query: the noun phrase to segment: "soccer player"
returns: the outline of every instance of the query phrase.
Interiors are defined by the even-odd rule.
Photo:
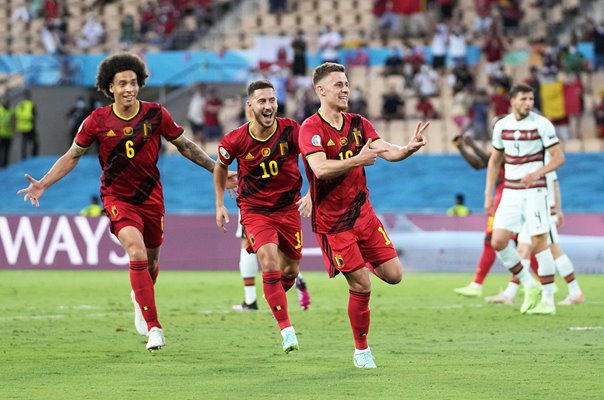
[[[550,212],[547,200],[547,188],[545,175],[549,172],[554,171],[564,163],[564,156],[553,125],[549,120],[531,111],[534,105],[534,96],[532,87],[522,84],[516,84],[510,91],[512,113],[504,117],[495,124],[492,140],[493,148],[488,165],[485,192],[485,208],[489,213],[493,208],[493,191],[499,171],[503,162],[505,167],[505,182],[500,204],[495,213],[491,243],[503,265],[507,268],[518,278],[525,288],[525,298],[520,309],[521,313],[534,314],[555,314],[555,305],[553,299],[555,264],[548,242],[548,234],[550,230]],[[521,262],[521,258],[517,251],[509,246],[509,241],[513,232],[519,232],[526,221],[538,266],[542,289]],[[551,154],[550,162],[545,162],[545,151]]]
[[[373,270],[377,277],[390,284],[398,284],[402,278],[402,267],[394,247],[370,203],[364,168],[375,163],[378,156],[388,161],[400,161],[412,155],[427,143],[423,133],[430,123],[418,123],[413,136],[407,146],[398,146],[382,140],[370,122],[359,114],[346,113],[350,91],[344,65],[326,62],[314,69],[312,79],[315,91],[320,99],[320,109],[302,124],[300,131],[300,146],[303,156],[313,204],[312,211],[312,226],[322,249],[325,266],[330,278],[342,272],[349,285],[348,313],[355,343],[353,358],[354,365],[359,368],[377,368],[367,340],[370,322],[369,304],[371,289],[371,284],[366,265]]]
[[[177,148],[182,155],[211,172],[215,163],[205,152],[184,136],[184,129],[174,122],[170,114],[162,105],[138,100],[137,96],[148,76],[145,64],[139,57],[129,53],[120,53],[105,58],[98,67],[96,88],[112,100],[113,104],[95,110],[82,123],[70,148],[39,181],[26,174],[26,178],[30,184],[27,188],[19,190],[17,194],[25,194],[24,201],[29,200],[37,208],[44,191],[68,174],[78,163],[81,157],[96,140],[99,144],[99,159],[102,169],[100,192],[105,211],[109,218],[111,231],[119,240],[129,257],[130,279],[135,306],[135,325],[139,333],[148,335],[147,350],[152,351],[160,349],[165,345],[163,330],[158,318],[154,292],[154,286],[159,270],[160,247],[163,241],[164,205],[160,175],[157,164],[162,136]],[[230,189],[237,185],[233,175],[225,186]]]
[[[225,135],[219,144],[219,159],[214,171],[214,178],[216,197],[216,221],[219,228],[224,231],[229,220],[228,211],[224,205],[224,192],[229,165],[236,159],[239,179],[237,202],[241,215],[241,220],[252,251],[256,253],[262,272],[264,296],[281,331],[283,350],[288,353],[299,348],[297,337],[289,317],[286,293],[294,284],[299,271],[299,265],[302,254],[302,239],[300,215],[309,216],[311,203],[308,195],[300,197],[302,181],[298,165],[299,148],[298,143],[299,125],[291,119],[275,117],[278,107],[273,84],[265,79],[250,83],[247,90],[248,98],[246,105],[252,116],[250,121]]]

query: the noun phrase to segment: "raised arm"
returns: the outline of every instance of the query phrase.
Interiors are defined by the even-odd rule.
[[[431,122],[421,123],[423,122],[418,122],[416,126],[414,134],[409,142],[406,146],[402,146],[390,143],[383,140],[379,140],[372,144],[372,149],[385,150],[378,155],[387,161],[394,162],[404,160],[419,150],[419,149],[427,144],[427,140],[423,133],[427,129]]]
[[[468,135],[457,135],[453,140],[454,145],[456,146],[462,156],[473,168],[478,170],[482,169],[487,168],[489,159],[489,155],[477,145],[475,141]],[[470,149],[467,149],[469,145]]]
[[[26,173],[25,178],[29,181],[30,185],[26,188],[19,190],[16,194],[25,194],[24,199],[25,202],[29,200],[34,207],[39,207],[39,200],[42,196],[45,190],[64,177],[75,167],[86,150],[73,144],[67,152],[57,160],[51,168],[39,182]]]
[[[354,168],[360,166],[368,166],[374,164],[378,155],[387,151],[386,149],[375,149],[371,148],[372,141],[370,138],[357,155],[341,160],[328,160],[324,152],[318,152],[307,157],[307,161],[315,176],[319,179],[332,179],[344,174],[345,174]]]

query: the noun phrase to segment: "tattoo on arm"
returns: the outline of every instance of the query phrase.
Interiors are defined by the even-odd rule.
[[[84,155],[86,151],[86,149],[81,148],[73,144],[70,150],[70,155],[71,159],[77,159]]]
[[[181,154],[193,162],[209,171],[212,174],[215,162],[205,151],[204,151],[196,144],[187,138],[183,137],[174,144],[177,148]]]

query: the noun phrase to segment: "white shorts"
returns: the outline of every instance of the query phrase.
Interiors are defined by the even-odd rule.
[[[543,188],[523,189],[519,190],[506,188],[503,191],[500,203],[495,213],[493,225],[493,229],[504,229],[514,233],[520,233],[525,222],[526,224],[526,229],[529,236],[541,235],[550,231],[550,209],[547,198],[547,190]]]
[[[550,225],[551,223],[550,230],[548,236],[548,244],[559,243],[559,235],[557,229],[557,215],[550,215]],[[531,245],[532,243],[526,224],[524,224],[521,230],[518,235],[518,239],[517,239],[519,243],[523,243]]]

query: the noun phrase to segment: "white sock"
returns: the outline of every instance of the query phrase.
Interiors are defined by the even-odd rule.
[[[355,355],[366,352],[370,352],[370,348],[368,346],[366,349],[360,350],[355,348],[355,352],[354,353]]]
[[[559,275],[565,278],[569,275],[574,273],[574,266],[572,262],[569,257],[565,253],[555,260],[556,269]],[[582,293],[581,289],[576,278],[572,281],[567,283],[569,294],[573,297],[577,297]]]
[[[568,292],[569,290],[569,295],[574,298],[577,297],[582,294],[582,291],[576,279],[567,284]]]
[[[542,302],[547,304],[549,305],[553,305],[554,303],[554,294],[555,284],[551,283],[549,284],[542,285]]]
[[[255,278],[258,272],[257,255],[248,253],[245,249],[240,249],[240,255],[239,265],[240,273],[242,278]],[[250,304],[256,301],[257,297],[256,290],[256,285],[252,286],[244,286],[245,302],[246,304]]]
[[[502,293],[502,295],[506,296],[507,298],[514,299],[519,289],[519,284],[510,281],[505,289]]]
[[[556,270],[556,266],[551,252],[549,248],[548,248],[538,253],[534,254],[538,264],[538,274],[543,277],[544,276],[550,276],[555,274]]]
[[[521,259],[517,251],[509,246],[500,251],[496,251],[497,258],[501,261],[505,268],[509,270],[516,266],[519,263],[521,263]],[[521,282],[525,288],[531,288],[536,286],[536,281],[524,267],[516,276]]]

